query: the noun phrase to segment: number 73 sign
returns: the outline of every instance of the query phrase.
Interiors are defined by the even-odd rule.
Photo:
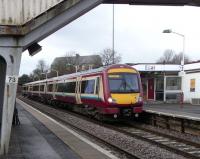
[[[18,76],[6,76],[6,83],[18,83]]]

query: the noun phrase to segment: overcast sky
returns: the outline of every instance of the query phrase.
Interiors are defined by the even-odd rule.
[[[200,60],[200,19],[199,21],[200,13],[200,8],[196,7],[178,7],[144,6],[115,5],[115,50],[122,55],[122,63],[151,63],[156,61],[163,53],[167,49],[172,49],[177,53],[181,52],[183,47],[182,42],[182,37],[172,34],[164,34],[161,32],[165,29],[171,29],[174,31],[185,35],[186,39],[185,52],[192,60]],[[75,51],[82,55],[89,55],[101,52],[104,48],[112,48],[112,5],[101,5],[81,17],[50,36],[39,43],[42,45],[42,51],[32,57],[29,56],[27,51],[22,54],[22,58],[20,70],[20,75],[25,74],[30,74],[37,64],[38,60],[44,59],[49,66],[55,57],[64,56],[66,52]]]

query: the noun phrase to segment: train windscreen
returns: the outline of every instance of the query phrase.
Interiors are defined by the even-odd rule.
[[[114,73],[116,74],[110,74],[108,75],[110,91],[112,93],[135,93],[139,92],[139,85],[138,76],[137,74],[129,73],[116,73],[118,74]]]

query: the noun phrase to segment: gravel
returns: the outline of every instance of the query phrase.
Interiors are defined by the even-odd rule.
[[[152,126],[151,125],[143,124],[142,124],[138,126],[140,126],[140,127],[154,131],[165,134],[175,137],[185,140],[199,144],[200,142],[200,136],[183,133],[179,133],[181,132],[166,129]]]

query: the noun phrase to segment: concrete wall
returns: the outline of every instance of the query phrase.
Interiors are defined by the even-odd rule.
[[[189,74],[185,74],[183,77],[183,86],[184,98],[184,102],[191,103],[192,98],[200,98],[200,73],[193,73]],[[195,79],[195,91],[193,92],[190,91],[190,81],[191,79]]]

